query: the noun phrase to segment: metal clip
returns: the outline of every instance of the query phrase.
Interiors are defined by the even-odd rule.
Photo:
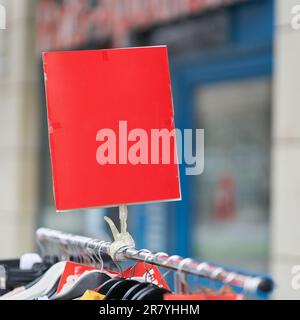
[[[121,231],[119,232],[114,223],[110,218],[106,217],[104,217],[105,221],[109,224],[114,240],[114,241],[110,247],[109,252],[110,255],[113,260],[121,260],[126,259],[118,257],[117,254],[120,253],[121,249],[124,249],[121,251],[123,251],[128,248],[133,248],[135,247],[135,243],[132,237],[127,230],[127,218],[128,214],[127,207],[126,205],[120,205],[119,210],[119,215],[120,221]]]

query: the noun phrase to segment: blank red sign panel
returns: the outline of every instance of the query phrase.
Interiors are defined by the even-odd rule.
[[[162,135],[155,135],[163,130],[170,132],[174,129],[174,120],[167,49],[164,45],[159,47],[149,47],[103,50],[43,53],[47,103],[50,147],[56,209],[60,211],[91,207],[112,206],[127,204],[180,199],[179,171],[176,156],[176,144],[170,133],[170,162],[163,158],[163,151],[167,152],[168,143],[164,144]],[[153,142],[154,138],[160,143],[159,147]]]

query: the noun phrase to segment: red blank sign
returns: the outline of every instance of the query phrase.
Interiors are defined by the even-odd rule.
[[[167,52],[167,47],[148,47],[143,48],[43,53],[44,62],[50,146],[56,207],[58,211],[91,207],[180,199],[178,164],[171,160],[169,164],[161,163],[151,164],[151,129],[166,129],[170,131],[174,129],[173,110]],[[150,152],[143,154],[149,159],[149,163],[132,164],[127,158],[129,150],[139,139],[129,142],[125,133],[137,128],[141,129],[148,134],[149,140],[145,150]],[[97,158],[97,151],[107,140],[97,141],[101,129],[109,129],[116,134],[116,142],[115,155],[111,148],[110,155],[116,159],[116,163],[98,163]],[[171,140],[171,154],[176,144]],[[124,123],[128,127],[124,132]],[[120,122],[123,126],[120,133]]]

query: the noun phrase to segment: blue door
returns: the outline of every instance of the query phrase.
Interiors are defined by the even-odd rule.
[[[226,264],[233,264],[249,269],[265,270],[267,268],[269,204],[270,136],[270,119],[272,80],[273,0],[249,1],[226,8],[226,13],[229,18],[227,40],[220,48],[197,51],[188,54],[172,55],[170,60],[174,101],[176,127],[181,129],[200,128],[205,130],[205,170],[201,176],[185,176],[185,164],[180,166],[182,197],[182,201],[176,202],[132,207],[132,222],[135,226],[135,235],[139,246],[150,248],[157,251],[163,251],[184,256],[196,256]],[[241,240],[239,245],[236,240],[238,236]]]

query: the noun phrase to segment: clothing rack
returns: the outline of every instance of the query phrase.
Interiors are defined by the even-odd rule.
[[[127,260],[140,261],[175,271],[184,275],[188,274],[205,278],[210,280],[219,282],[242,289],[245,294],[257,295],[262,294],[270,294],[273,289],[273,281],[269,277],[265,277],[234,271],[224,267],[202,261],[198,261],[188,258],[185,259],[179,256],[170,256],[164,253],[153,253],[145,249],[140,250],[126,246],[118,251],[114,258],[116,260]],[[59,251],[64,257],[70,250],[82,254],[98,256],[105,254],[109,255],[111,244],[113,243],[81,236],[69,234],[54,230],[43,228],[39,228],[36,233],[38,242],[44,249],[48,246],[55,252]]]

